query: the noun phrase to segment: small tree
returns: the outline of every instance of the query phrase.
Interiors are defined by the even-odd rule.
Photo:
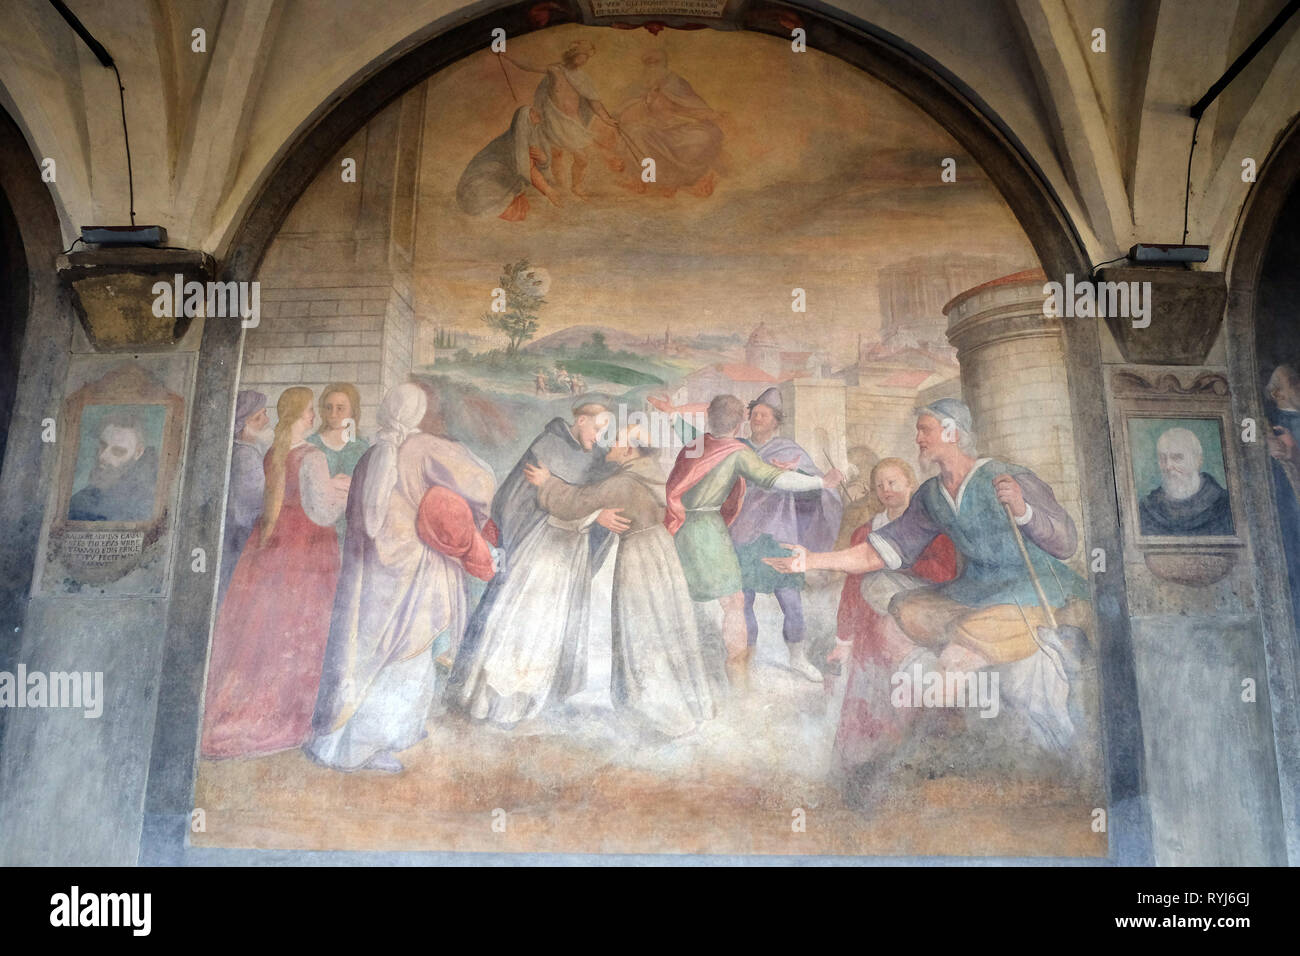
[[[529,268],[528,259],[522,259],[515,263],[504,265],[499,287],[505,292],[505,312],[484,312],[482,319],[489,327],[506,334],[508,341],[506,355],[514,357],[522,345],[535,336],[538,326],[537,310],[545,303],[545,299],[536,293],[534,284],[525,274]]]

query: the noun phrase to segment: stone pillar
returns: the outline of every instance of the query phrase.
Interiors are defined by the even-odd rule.
[[[864,447],[870,450],[876,458],[899,457],[914,462],[916,451],[914,410],[918,403],[915,389],[902,386],[891,386],[874,383],[867,385],[846,386],[846,409],[848,418],[846,439],[848,447]]]
[[[995,279],[960,294],[945,307],[949,341],[958,349],[963,399],[971,409],[980,454],[1027,466],[1052,486],[1057,498],[1079,527],[1083,525],[1061,320],[1043,315],[1043,272],[1033,270]]]
[[[269,280],[263,286],[261,323],[247,332],[239,387],[263,390],[272,408],[284,389],[298,384],[312,388],[319,399],[323,386],[340,381],[355,384],[361,394],[362,412],[357,429],[367,437],[374,431],[376,407],[387,390],[406,381],[412,366],[413,323],[408,280],[403,275],[376,273],[335,274],[327,277],[297,275]]]
[[[781,432],[801,445],[812,457],[816,465],[824,471],[829,469],[827,457],[839,468],[844,469],[847,462],[845,398],[846,386],[841,380],[802,378],[786,382],[781,387],[785,418]]]

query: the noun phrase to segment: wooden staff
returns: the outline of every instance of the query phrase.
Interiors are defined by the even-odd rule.
[[[1048,601],[1046,594],[1034,569],[1022,535],[1009,504],[1004,503],[1003,507],[1019,550],[1025,564],[1030,579],[1051,630],[1055,631],[1058,625],[1053,610]],[[1038,638],[1033,634],[1036,644]]]

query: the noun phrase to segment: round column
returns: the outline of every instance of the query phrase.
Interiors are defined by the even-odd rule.
[[[979,454],[1027,466],[1052,487],[1057,498],[1081,529],[1083,523],[1061,320],[1043,313],[1045,275],[1037,269],[998,278],[963,292],[945,306],[948,340],[958,351],[963,399],[971,409]]]

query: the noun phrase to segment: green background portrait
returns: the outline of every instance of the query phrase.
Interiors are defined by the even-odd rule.
[[[1203,455],[1201,470],[1215,479],[1222,487],[1227,488],[1221,433],[1221,421],[1217,418],[1206,419],[1190,418],[1176,419],[1131,417],[1128,421],[1131,456],[1135,489],[1139,500],[1162,484],[1157,455],[1157,442],[1161,434],[1170,428],[1181,427],[1195,434],[1201,444]]]
[[[167,410],[163,405],[133,404],[129,405],[88,405],[82,411],[75,471],[72,488],[74,494],[84,487],[98,457],[100,436],[105,419],[120,416],[133,419],[140,424],[145,446],[153,448],[160,453]]]

